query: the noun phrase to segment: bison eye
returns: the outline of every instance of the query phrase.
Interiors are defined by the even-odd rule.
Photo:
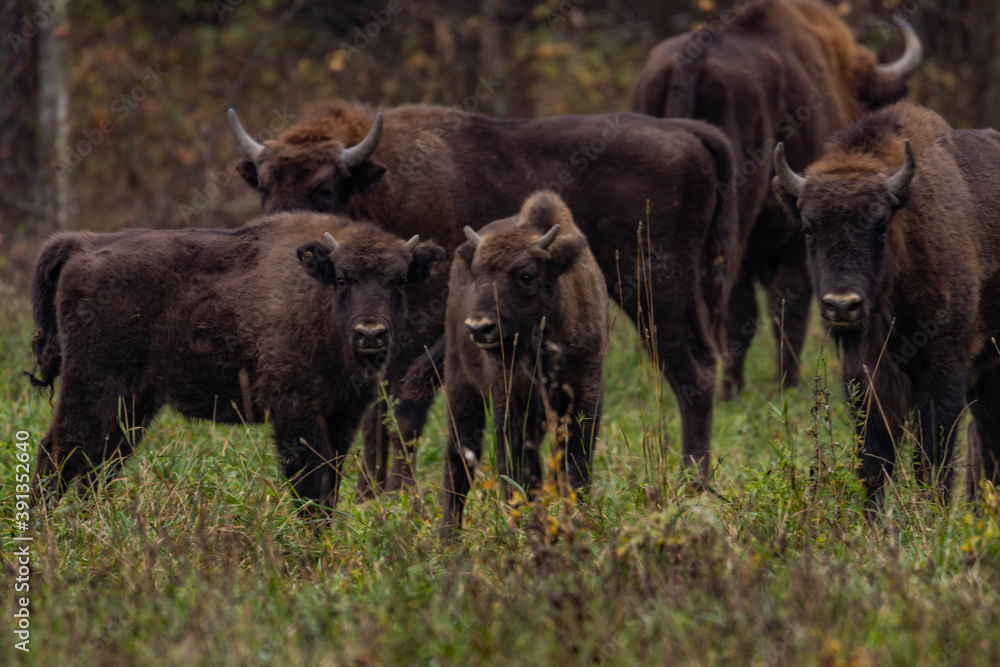
[[[535,279],[535,274],[531,272],[524,272],[520,274],[519,279],[522,284],[526,286],[532,285]]]
[[[337,276],[336,281],[337,287],[339,288],[343,288],[345,287],[347,283],[346,279],[342,276]]]
[[[311,205],[317,209],[323,209],[330,206],[335,198],[335,191],[331,185],[324,183],[313,189],[309,196]]]

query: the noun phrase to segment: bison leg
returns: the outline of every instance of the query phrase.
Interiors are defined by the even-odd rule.
[[[120,399],[112,433],[117,429],[117,435],[108,438],[105,442],[99,460],[93,461],[94,465],[103,464],[105,481],[110,481],[122,468],[127,459],[131,456],[145,435],[149,425],[158,412],[161,406],[151,395],[142,398]],[[97,470],[92,470],[87,474],[86,491],[92,490],[98,482]]]
[[[757,329],[758,308],[754,293],[754,283],[744,267],[731,291],[729,302],[730,306],[726,321],[726,328],[728,348],[725,355],[725,373],[719,396],[724,400],[728,400],[742,391],[745,383],[744,374],[745,357]]]
[[[710,334],[705,328],[699,306],[695,303],[696,291],[691,286],[697,284],[699,272],[695,266],[686,267],[679,264],[673,267],[673,276],[657,274],[649,292],[655,300],[652,309],[643,303],[644,312],[652,312],[656,319],[653,328],[646,314],[639,316],[639,304],[631,299],[623,299],[612,293],[639,328],[641,339],[648,343],[654,339],[651,330],[655,331],[655,348],[646,350],[657,362],[677,397],[682,423],[682,460],[684,468],[689,471],[696,471],[700,482],[708,482],[710,462],[709,458],[716,375],[715,353]],[[645,294],[645,287],[640,287],[640,296]]]
[[[963,374],[957,373],[958,379],[951,378],[935,380],[935,397],[927,404],[917,409],[920,426],[920,441],[915,453],[915,469],[918,479],[924,486],[936,488],[937,500],[942,503],[948,503],[952,484],[953,469],[950,463],[952,457],[965,397]]]
[[[369,499],[375,496],[376,492],[385,489],[390,436],[388,429],[384,426],[385,402],[380,399],[370,406],[364,416],[362,429],[364,442],[362,462],[357,489],[357,500]]]
[[[795,386],[800,382],[801,374],[800,361],[802,349],[805,341],[812,290],[806,266],[806,259],[804,254],[800,257],[795,255],[782,257],[783,262],[779,267],[769,287],[768,304],[778,351],[777,378],[784,388]]]
[[[710,454],[715,366],[709,351],[703,356],[696,356],[691,352],[683,358],[664,363],[664,371],[671,386],[677,397],[681,414],[683,434],[682,445],[682,461],[686,470],[697,471],[702,482],[707,482],[709,478]]]
[[[451,422],[444,460],[442,505],[443,503],[442,540],[453,536],[461,529],[465,504],[472,484],[475,464],[481,459],[482,440],[486,417],[482,396],[473,386],[460,382],[447,385],[447,396]]]
[[[599,387],[595,396],[585,396],[580,402],[579,410],[576,411],[576,417],[570,419],[568,436],[563,444],[563,470],[567,476],[570,487],[585,495],[590,489],[593,455],[593,446],[599,429],[601,396]]]
[[[397,491],[414,483],[415,479],[413,471],[418,440],[426,423],[434,396],[425,399],[415,400],[402,400],[397,406],[395,413],[397,428],[392,428],[392,465],[386,486],[387,491]]]
[[[968,424],[967,431],[966,456],[966,500],[971,503],[976,502],[979,496],[979,484],[984,472],[984,465],[981,446],[978,435],[976,422],[973,420]]]
[[[511,480],[521,487],[530,500],[542,481],[542,468],[539,448],[544,436],[541,427],[544,419],[542,403],[536,399],[532,405],[526,406],[515,400],[507,400],[504,388],[494,385],[493,402],[498,474]],[[517,487],[504,480],[503,485],[508,502],[512,499]]]
[[[883,414],[886,408],[881,408],[877,398],[865,399],[875,393],[868,390],[859,393],[856,399],[852,401],[852,411],[857,417],[863,414],[864,418],[856,420],[855,428],[859,438],[859,453],[858,474],[866,490],[866,508],[869,518],[882,507],[885,483],[891,478],[896,462],[895,438],[900,434],[900,417],[888,406],[890,414]],[[846,380],[845,385],[868,386],[864,378],[855,378]],[[888,430],[887,424],[892,424],[892,431]],[[846,393],[850,396],[851,392],[848,386]]]
[[[47,493],[53,501],[60,497],[76,477],[91,472],[94,467],[109,463],[108,474],[120,468],[125,459],[132,453],[158,409],[158,404],[151,400],[131,401],[117,397],[128,392],[109,386],[109,381],[104,381],[102,386],[95,386],[90,373],[67,364],[63,376],[58,405],[52,426],[39,445],[35,477],[35,501]],[[95,478],[91,477],[88,487],[92,487]]]
[[[994,485],[1000,487],[1000,369],[994,368],[982,373],[968,395],[974,420],[974,426],[978,441],[979,464],[976,476],[981,475]],[[977,480],[973,487],[979,486]]]
[[[328,434],[327,424],[341,425],[344,420],[335,415],[325,419],[313,415],[274,415],[274,435],[281,466],[286,477],[292,484],[300,499],[313,501],[323,509],[335,509],[339,487],[342,462],[349,449],[353,428],[348,434],[335,431]]]

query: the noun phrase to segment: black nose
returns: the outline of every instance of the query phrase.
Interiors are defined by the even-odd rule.
[[[499,340],[499,330],[496,323],[484,318],[474,319],[470,318],[465,321],[471,339],[478,345],[483,346],[495,346]]]
[[[378,323],[364,322],[354,326],[353,330],[354,334],[354,338],[352,342],[355,347],[363,351],[381,351],[386,347],[388,338],[388,331],[385,325]]]
[[[864,298],[855,292],[845,293],[828,293],[822,298],[823,312],[824,318],[835,324],[845,325],[854,324],[864,317]]]

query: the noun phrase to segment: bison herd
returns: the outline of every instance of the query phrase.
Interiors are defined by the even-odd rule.
[[[709,479],[713,400],[734,397],[744,387],[743,358],[759,325],[753,284],[763,284],[779,344],[778,380],[796,384],[812,294],[838,347],[857,416],[861,474],[870,508],[878,508],[906,419],[915,417],[919,443],[915,460],[920,479],[947,500],[959,419],[968,408],[974,419],[968,439],[977,474],[1000,483],[1000,277],[1000,133],[955,130],[934,112],[900,101],[921,58],[921,43],[906,21],[898,21],[907,45],[900,60],[882,66],[820,0],[756,0],[724,25],[670,38],[652,51],[633,88],[631,113],[505,120],[422,104],[380,110],[345,101],[322,102],[276,139],[259,145],[229,110],[243,180],[259,191],[265,216],[238,229],[59,234],[42,249],[34,275],[33,385],[50,388],[62,376],[53,424],[39,446],[35,495],[56,498],[79,475],[91,482],[96,465],[120,466],[163,405],[195,418],[271,424],[282,470],[309,508],[335,507],[343,461],[359,426],[365,437],[359,496],[410,484],[411,461],[438,384],[446,386],[449,430],[443,477],[443,535],[458,531],[492,409],[499,468],[508,492],[537,489],[548,473],[565,493],[587,491],[601,412],[601,376],[608,337],[608,296],[629,316],[678,399],[683,428],[682,463],[696,483]],[[548,431],[554,431],[556,470],[545,470],[538,449]],[[393,405],[396,428],[386,427],[385,406]]]

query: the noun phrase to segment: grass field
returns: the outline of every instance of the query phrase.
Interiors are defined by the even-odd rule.
[[[17,371],[27,369],[31,325],[27,299],[6,294],[0,302],[0,419],[5,426],[0,461],[4,614],[0,664],[191,665],[487,664],[1000,665],[1000,508],[991,494],[977,510],[964,504],[961,484],[949,509],[931,504],[913,481],[910,465],[899,467],[882,521],[871,526],[862,515],[860,486],[854,475],[854,446],[835,354],[819,355],[825,338],[816,323],[804,355],[805,383],[782,395],[773,377],[774,342],[766,331],[748,355],[748,389],[738,399],[716,406],[712,493],[692,494],[679,484],[680,421],[675,398],[642,352],[632,325],[617,316],[605,376],[606,398],[592,494],[585,507],[571,507],[550,493],[533,506],[508,507],[501,499],[495,471],[487,460],[469,503],[469,524],[459,545],[438,545],[440,467],[446,432],[445,413],[439,399],[419,454],[417,488],[362,504],[353,503],[358,466],[351,462],[333,527],[316,532],[296,514],[264,426],[228,427],[162,414],[125,472],[89,501],[71,494],[43,521],[35,519],[30,569],[30,654],[15,650],[15,560],[14,433],[27,430],[34,448],[52,418],[48,399],[32,392]]]

